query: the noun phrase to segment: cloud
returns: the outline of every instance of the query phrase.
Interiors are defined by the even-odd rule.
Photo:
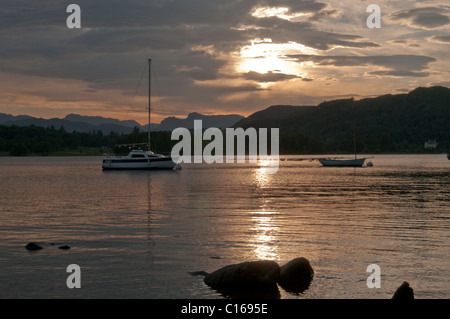
[[[327,3],[320,2],[313,0],[260,0],[255,7],[284,7],[288,8],[291,13],[297,12],[308,13],[315,13],[319,12],[327,7]]]
[[[300,62],[310,61],[319,66],[348,67],[355,67],[359,66],[372,67],[382,67],[386,69],[382,70],[376,70],[369,72],[369,74],[382,76],[407,77],[425,77],[430,74],[427,72],[421,72],[427,68],[429,63],[437,60],[429,56],[411,55],[396,55],[362,56],[331,56],[309,55],[292,55],[289,57],[297,59]]]
[[[441,7],[426,7],[422,8],[418,8],[398,11],[393,13],[389,15],[389,19],[393,21],[399,21],[413,28],[426,29],[432,29],[442,27],[450,24],[449,11],[447,8]]]
[[[450,81],[443,81],[441,82],[435,82],[429,84],[432,86],[441,86],[450,88]]]
[[[375,48],[380,46],[376,43],[365,40],[362,36],[346,34],[317,30],[311,22],[295,22],[289,21],[275,17],[268,17],[264,18],[257,18],[247,19],[248,26],[255,26],[258,28],[250,29],[246,32],[256,38],[271,38],[274,43],[286,43],[290,41],[300,43],[306,46],[321,50],[328,50],[338,46],[356,48]]]
[[[260,73],[253,71],[252,71],[245,73],[243,76],[244,79],[259,82],[275,82],[284,81],[296,78],[300,77],[296,75],[277,73],[270,71],[266,73]]]
[[[450,43],[450,36],[442,36],[434,35],[428,38],[427,39],[432,42],[446,44]]]
[[[383,76],[403,77],[427,77],[431,74],[428,72],[419,72],[400,70],[384,70],[382,71],[375,71],[369,72],[369,74]]]
[[[49,114],[60,105],[67,108],[82,102],[84,109],[121,108],[135,92],[147,58],[153,58],[153,80],[167,106],[166,111],[180,116],[194,110],[199,112],[241,107],[256,110],[267,103],[296,103],[308,98],[332,97],[357,90],[363,95],[383,93],[388,84],[391,88],[445,81],[445,75],[436,71],[448,70],[448,58],[445,45],[450,42],[449,36],[444,27],[448,27],[450,14],[443,1],[428,1],[419,5],[400,1],[383,1],[379,4],[384,9],[383,20],[394,22],[395,30],[386,23],[381,30],[369,30],[365,25],[366,5],[350,0],[133,0],[76,0],[81,9],[82,29],[67,29],[66,24],[68,2],[56,0],[3,0],[0,15],[0,81],[8,83],[8,77],[26,75],[23,85],[10,92],[4,87],[0,89],[0,95],[10,99],[43,101],[38,110],[43,110],[47,101],[54,101],[49,107]],[[52,83],[60,81],[66,85],[57,92],[52,91]],[[243,53],[248,46],[257,49],[254,55],[246,58]],[[142,84],[137,101],[144,100],[146,83]],[[49,89],[27,91],[26,88],[43,88],[43,84],[48,84]],[[399,24],[411,26],[416,30],[406,32]]]

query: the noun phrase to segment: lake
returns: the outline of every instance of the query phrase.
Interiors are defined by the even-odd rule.
[[[376,155],[372,160],[374,167],[350,168],[323,167],[310,156],[283,156],[277,174],[267,174],[266,168],[255,164],[186,164],[181,171],[101,171],[101,157],[0,157],[0,298],[87,298],[214,299],[225,297],[203,284],[203,277],[193,276],[188,272],[201,271],[211,272],[226,265],[255,260],[274,260],[281,265],[297,257],[307,257],[316,273],[308,290],[299,294],[289,293],[280,288],[280,299],[366,298],[371,299],[390,298],[403,281],[409,282],[417,298],[448,298],[450,294],[450,161],[443,155]],[[66,284],[69,274],[66,270],[70,264],[80,265],[81,273],[81,289],[69,289]],[[381,288],[368,288],[366,281],[371,274],[366,268],[375,263],[381,268]],[[27,251],[24,246],[30,242],[57,243],[38,251]],[[59,250],[57,245],[70,245],[70,250]]]

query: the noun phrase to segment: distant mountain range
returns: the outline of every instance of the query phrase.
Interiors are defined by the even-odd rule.
[[[193,128],[194,120],[201,119],[203,128],[216,127],[223,129],[227,127],[257,128],[279,128],[279,150],[281,154],[339,154],[354,152],[353,122],[355,125],[357,153],[397,153],[450,152],[450,88],[435,86],[417,88],[406,94],[391,94],[357,100],[352,98],[327,101],[314,106],[272,105],[245,118],[239,115],[204,115],[197,113],[191,113],[184,119],[168,117],[159,124],[152,124],[152,131],[162,131],[154,133],[152,144],[159,150],[169,153],[174,141],[170,141],[170,131],[178,127]],[[79,151],[80,147],[112,147],[116,144],[133,143],[146,140],[146,127],[132,120],[124,121],[96,116],[85,116],[70,114],[63,118],[42,119],[24,115],[16,116],[0,113],[0,151],[7,152],[13,155],[40,154],[50,154],[55,151],[69,149]],[[134,127],[140,128],[141,134],[135,134]],[[109,134],[114,132],[125,135],[119,137]],[[79,136],[86,132],[94,133],[83,137]],[[435,145],[431,150],[424,146]],[[47,131],[46,127],[55,128]],[[39,128],[29,127],[33,124]],[[63,126],[65,131],[59,130]]]
[[[171,131],[178,127],[184,127],[188,129],[194,129],[194,120],[202,120],[202,127],[204,128],[215,127],[221,129],[231,127],[239,121],[245,118],[244,116],[238,115],[204,115],[194,112],[195,113],[190,113],[186,119],[179,119],[175,117],[170,117],[163,120],[155,130],[162,131]]]
[[[70,114],[62,118],[55,118],[47,119],[37,118],[25,115],[14,116],[9,114],[0,113],[0,125],[10,126],[14,125],[23,127],[33,125],[41,127],[53,127],[58,129],[62,126],[68,132],[95,132],[100,131],[105,135],[114,132],[121,134],[128,134],[132,132],[136,126],[141,130],[147,130],[147,125],[141,125],[137,122],[133,120],[127,120],[125,121],[97,116],[85,116],[74,114]],[[189,129],[193,129],[194,120],[198,119],[202,120],[203,128],[213,127],[224,128],[232,126],[244,117],[240,115],[204,115],[197,113],[190,113],[186,119],[181,119],[174,117],[165,118],[160,124],[151,124],[152,131],[171,131],[178,127],[184,127]]]
[[[438,142],[435,151],[450,151],[450,89],[442,86],[427,87],[419,87],[406,94],[388,94],[376,97],[357,100],[352,98],[327,101],[314,106],[274,105],[246,117],[238,115],[204,115],[197,113],[191,113],[184,119],[172,117],[166,118],[159,124],[151,124],[152,131],[171,131],[178,127],[193,128],[194,120],[201,119],[203,128],[216,127],[223,129],[229,127],[280,128],[280,152],[286,154],[317,154],[327,152],[338,153],[353,151],[353,122],[355,123],[358,142],[358,151],[374,153],[381,152],[423,152],[425,142],[429,140]],[[131,134],[136,126],[143,132],[147,128],[132,120],[124,121],[96,116],[85,116],[70,114],[63,118],[43,119],[24,115],[16,116],[0,113],[0,125],[53,127],[58,130],[62,125],[66,132],[102,132],[104,136],[114,132],[121,134]]]

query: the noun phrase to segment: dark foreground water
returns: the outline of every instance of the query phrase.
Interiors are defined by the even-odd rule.
[[[309,156],[285,157],[277,174],[266,174],[266,169],[255,164],[187,165],[181,171],[137,172],[102,172],[99,157],[52,157],[0,158],[0,298],[224,298],[206,286],[200,278],[187,273],[202,270],[209,272],[229,264],[269,258],[282,264],[301,255],[309,260],[316,274],[309,290],[297,295],[280,290],[281,298],[391,298],[396,288],[405,280],[414,288],[416,298],[448,298],[450,294],[450,161],[443,155],[382,155],[372,159],[374,167],[352,168],[324,168],[316,161],[303,160]],[[81,268],[81,289],[68,289],[66,267],[75,263]],[[377,264],[381,269],[381,288],[368,289],[366,280],[369,275],[366,271],[369,264]],[[23,247],[32,241],[70,245],[71,249],[63,251],[53,245],[32,253]]]

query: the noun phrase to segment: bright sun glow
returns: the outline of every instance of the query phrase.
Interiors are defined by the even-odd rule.
[[[290,21],[304,16],[308,16],[310,14],[306,13],[289,13],[290,9],[286,7],[261,7],[256,9],[252,12],[252,16],[259,18],[273,17],[275,16],[281,19],[288,20]]]
[[[242,61],[238,67],[238,71],[245,73],[252,71],[264,74],[270,72],[287,74],[301,76],[307,76],[302,69],[302,64],[297,61],[289,58],[289,55],[302,54],[315,54],[315,49],[306,46],[295,42],[281,43],[272,43],[272,39],[254,39],[251,44],[243,47],[240,52],[240,56]]]

